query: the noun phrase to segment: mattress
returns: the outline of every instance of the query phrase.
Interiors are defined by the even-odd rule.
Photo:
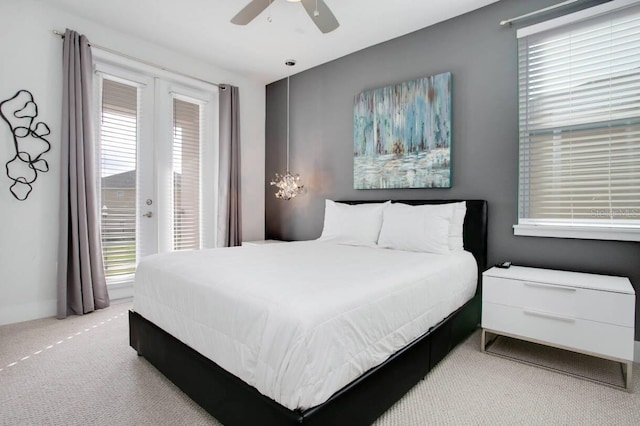
[[[161,254],[147,257],[140,262],[135,276],[133,309],[138,313],[273,400],[292,410],[309,408],[323,403],[334,393],[420,336],[474,296],[477,282],[477,267],[474,257],[466,251],[440,255],[334,244],[329,242],[309,241]]]

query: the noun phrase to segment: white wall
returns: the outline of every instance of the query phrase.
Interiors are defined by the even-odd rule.
[[[56,275],[59,198],[60,115],[62,74],[61,70],[62,40],[52,34],[52,30],[70,28],[86,35],[91,42],[210,81],[233,84],[239,87],[242,152],[242,170],[243,236],[245,240],[264,239],[264,158],[265,88],[263,83],[251,80],[213,65],[126,35],[89,21],[52,8],[48,4],[30,0],[12,1],[0,0],[0,101],[12,97],[19,89],[27,89],[32,93],[39,108],[38,120],[50,125],[51,133],[48,139],[53,149],[43,157],[49,162],[50,171],[39,175],[27,200],[19,202],[9,192],[10,181],[4,173],[4,164],[15,155],[8,126],[0,119],[0,253],[0,324],[10,323],[55,315],[56,303]]]

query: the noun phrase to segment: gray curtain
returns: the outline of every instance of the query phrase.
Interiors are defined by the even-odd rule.
[[[99,227],[94,147],[95,137],[93,125],[95,118],[92,111],[93,69],[91,50],[87,38],[67,29],[64,36],[63,53],[63,91],[62,114],[61,159],[60,173],[61,180],[57,293],[58,302],[57,306],[58,318],[64,318],[70,314],[81,315],[110,305],[104,273]]]
[[[217,247],[224,247],[239,246],[242,242],[241,220],[240,155],[239,112],[239,92],[237,87],[229,85],[220,85],[219,100],[219,174]]]

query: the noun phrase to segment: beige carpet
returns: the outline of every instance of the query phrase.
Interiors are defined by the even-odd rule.
[[[130,304],[122,304],[81,317],[71,317],[65,320],[47,319],[0,327],[0,425],[220,425],[188,398],[128,346],[127,312]],[[637,364],[634,385],[637,392],[632,394],[583,380],[479,352],[479,333],[475,333],[444,360],[421,382],[376,422],[377,426],[505,424],[614,425],[640,425],[640,370]]]

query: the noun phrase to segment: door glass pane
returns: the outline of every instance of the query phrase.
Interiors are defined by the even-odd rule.
[[[173,249],[178,250],[201,249],[200,200],[200,141],[201,137],[200,118],[200,105],[177,99],[173,99],[173,138],[172,161],[173,189]]]
[[[100,136],[101,200],[102,215],[101,226],[101,233],[105,271],[108,283],[120,279],[135,272],[136,260],[136,196],[137,178],[136,171],[138,128],[138,91],[137,87],[105,79],[103,81]]]

